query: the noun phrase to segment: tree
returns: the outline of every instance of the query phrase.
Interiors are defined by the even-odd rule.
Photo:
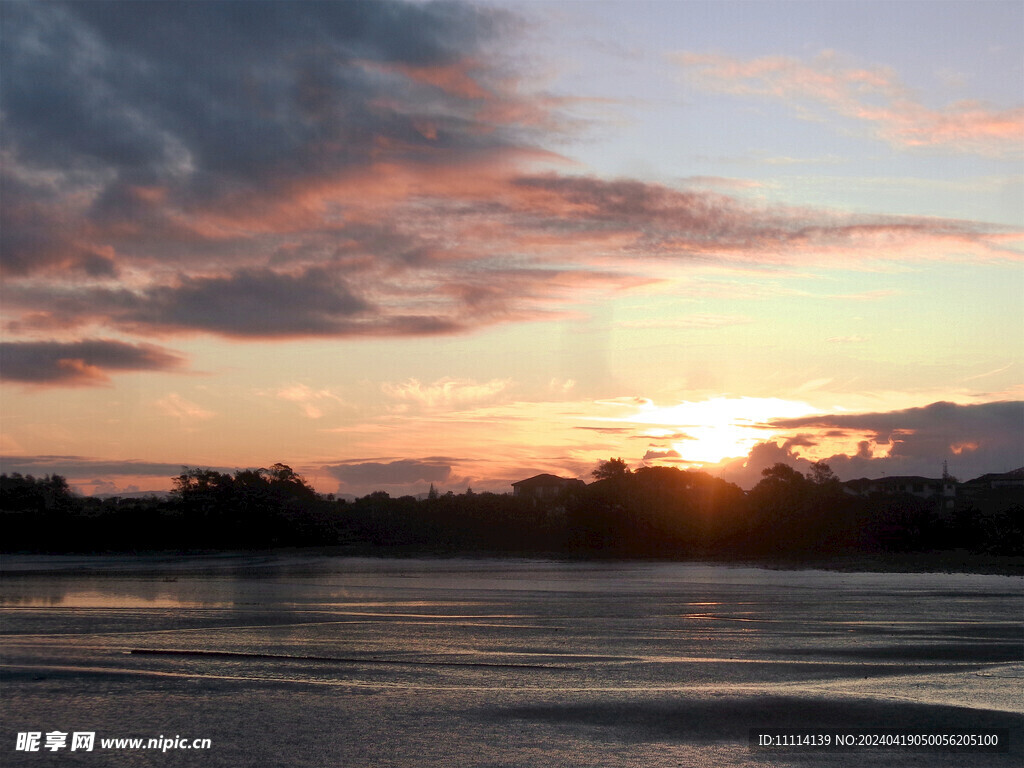
[[[611,458],[607,461],[600,463],[591,473],[595,480],[605,480],[624,477],[632,473],[625,461],[621,458]]]
[[[820,487],[833,486],[839,484],[839,479],[824,460],[820,460],[810,465],[810,470],[806,475],[807,480],[816,486]]]
[[[29,510],[50,511],[67,507],[72,502],[72,495],[66,480],[63,476],[55,474],[37,478],[32,475],[23,476],[18,473],[0,475],[0,509],[9,510]]]
[[[207,469],[183,467],[182,473],[172,479],[173,487],[171,493],[173,498],[185,502],[197,499],[206,500],[216,494],[221,493],[233,483],[231,476],[211,469]]]
[[[803,474],[787,464],[778,463],[762,471],[763,478],[750,492],[748,496],[752,509],[754,528],[757,534],[753,546],[771,549],[792,549],[802,542],[806,526],[807,504],[811,483]]]

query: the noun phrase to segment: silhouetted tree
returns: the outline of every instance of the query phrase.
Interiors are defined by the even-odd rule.
[[[730,483],[700,471],[646,466],[632,472],[621,458],[599,463],[594,482],[538,501],[490,493],[439,494],[432,484],[428,499],[392,498],[382,490],[349,503],[320,496],[287,464],[223,473],[211,469],[182,467],[169,498],[80,498],[71,493],[63,476],[0,475],[0,545],[7,551],[135,551],[151,549],[240,548],[343,544],[379,552],[459,552],[571,553],[587,557],[657,557],[781,555],[788,557],[832,555],[844,552],[962,549],[993,555],[1024,555],[1024,499],[1019,488],[1003,488],[977,492],[950,516],[932,500],[908,494],[877,493],[869,497],[847,494],[827,464],[818,461],[805,475],[782,463],[769,468],[749,495]]]
[[[0,475],[0,509],[15,511],[52,511],[66,508],[71,503],[72,495],[66,480],[63,476],[55,474],[37,478],[30,474],[25,476],[18,473]]]
[[[607,461],[601,462],[591,473],[595,480],[604,480],[620,478],[630,474],[630,470],[625,461],[621,458],[611,458]]]
[[[840,483],[839,479],[825,461],[821,460],[811,464],[810,470],[805,477],[814,485],[820,487],[837,487]]]

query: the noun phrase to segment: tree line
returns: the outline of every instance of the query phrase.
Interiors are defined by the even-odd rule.
[[[999,555],[1024,555],[1024,501],[1018,493],[999,510],[943,509],[933,501],[906,494],[880,494],[868,497],[849,495],[827,465],[819,462],[805,475],[783,463],[764,470],[761,481],[749,492],[702,471],[650,466],[631,471],[621,459],[610,459],[594,469],[592,483],[544,499],[488,493],[431,493],[424,500],[409,496],[394,498],[381,490],[350,502],[318,493],[287,465],[225,473],[199,468],[182,468],[168,497],[100,498],[75,496],[62,476],[0,475],[0,520],[4,551],[63,552],[120,552],[329,547],[360,553],[504,553],[590,557],[750,559],[818,557],[862,553],[960,550]]]

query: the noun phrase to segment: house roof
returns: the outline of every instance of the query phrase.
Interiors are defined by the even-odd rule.
[[[900,483],[935,483],[944,482],[944,478],[930,478],[922,476],[883,476],[885,477],[867,480],[866,482],[879,484]],[[860,481],[865,481],[863,477]]]
[[[1019,480],[1024,479],[1024,467],[1022,467],[1011,471],[1003,473],[989,473],[973,479],[964,484],[987,483],[999,480]]]
[[[573,479],[564,478],[550,474],[545,473],[512,483],[512,487],[523,486],[531,486],[535,487],[548,486],[561,486],[565,484],[574,482]]]

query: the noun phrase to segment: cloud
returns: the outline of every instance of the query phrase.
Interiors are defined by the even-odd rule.
[[[201,332],[239,339],[285,339],[306,337],[413,336],[465,333],[493,324],[548,319],[566,315],[562,305],[590,291],[605,291],[650,281],[613,273],[587,269],[495,268],[483,256],[476,265],[390,264],[379,260],[359,271],[343,265],[317,266],[295,269],[241,268],[224,274],[180,275],[168,281],[144,287],[29,282],[10,285],[5,298],[9,313],[21,309],[22,317],[7,323],[8,331],[21,332],[75,328],[90,323],[111,326],[122,332],[147,335]]]
[[[643,457],[644,461],[654,460],[669,461],[682,459],[681,454],[677,451],[669,449],[660,451],[654,450],[648,450]]]
[[[764,182],[746,179],[711,176],[688,176],[679,181],[687,188],[718,190],[735,190],[739,191],[759,188],[765,186]]]
[[[576,388],[577,384],[576,380],[569,378],[564,379],[555,377],[550,380],[548,386],[548,391],[558,394],[567,394]]]
[[[650,264],[668,259],[697,264],[707,259],[774,264],[812,263],[833,264],[837,255],[856,260],[907,258],[917,259],[961,257],[968,252],[993,258],[1020,258],[1002,242],[1009,235],[998,227],[932,218],[858,215],[793,207],[760,205],[714,192],[675,189],[664,185],[631,180],[607,180],[590,177],[549,174],[518,177],[511,182],[516,194],[508,203],[518,232],[547,233],[547,240],[529,239],[533,246],[554,249],[556,243],[570,244],[576,252],[587,252],[596,263],[598,255],[642,271],[644,261]]]
[[[111,460],[69,455],[40,455],[9,454],[0,456],[0,471],[7,474],[14,473],[37,476],[57,474],[65,478],[74,492],[84,495],[118,495],[143,491],[163,493],[172,488],[172,480],[181,474],[186,467],[185,463],[166,463],[129,460]],[[223,467],[207,467],[217,472],[232,473],[234,469]]]
[[[780,462],[806,472],[814,460],[824,460],[841,479],[902,475],[939,476],[946,461],[951,472],[964,481],[988,472],[1008,471],[1024,465],[1024,401],[1002,401],[972,405],[937,402],[927,406],[887,412],[848,414],[825,414],[798,418],[770,420],[770,427],[793,432],[789,436],[758,443],[746,457],[728,459],[704,469],[748,489],[760,481],[762,470]]]
[[[675,57],[691,82],[714,91],[771,98],[786,102],[805,117],[818,118],[822,111],[870,124],[879,138],[899,147],[933,147],[958,152],[995,156],[1020,156],[1024,140],[1024,107],[998,108],[976,101],[955,101],[938,110],[922,104],[890,69],[882,67],[864,68],[845,63],[832,51],[825,51],[809,62],[786,56],[770,56],[745,60],[720,54],[681,53]]]
[[[314,390],[301,382],[281,388],[276,394],[277,398],[298,404],[308,418],[319,419],[324,415],[321,406],[324,402],[341,403],[343,399],[326,389]]]
[[[512,385],[511,379],[494,379],[482,383],[471,380],[446,377],[426,385],[414,378],[399,384],[386,383],[381,387],[385,394],[397,400],[413,403],[426,408],[450,407],[490,400],[509,389]]]
[[[593,298],[668,286],[666,263],[704,265],[710,260],[772,266],[814,262],[850,268],[868,260],[895,258],[1016,259],[1001,228],[949,220],[864,215],[759,204],[704,187],[742,186],[741,180],[691,179],[680,188],[638,181],[536,172],[538,160],[548,169],[561,159],[541,147],[569,125],[563,100],[531,91],[499,55],[522,24],[507,12],[456,2],[306,3],[248,3],[242,16],[232,3],[7,3],[0,72],[3,115],[0,262],[5,272],[4,331],[17,334],[67,332],[89,327],[147,338],[201,332],[241,340],[465,334],[492,325],[564,318]],[[746,319],[698,314],[678,321],[690,327],[715,327]],[[49,380],[65,383],[100,381],[104,373],[86,367]]]
[[[113,2],[9,3],[4,8],[5,41],[0,61],[5,167],[11,169],[4,179],[4,268],[21,271],[78,263],[105,234],[128,239],[150,232],[183,232],[211,211],[229,212],[270,194],[293,191],[296,181],[324,180],[386,160],[449,163],[483,150],[515,145],[525,132],[478,115],[515,96],[496,89],[503,76],[480,64],[480,52],[516,26],[510,14],[456,2],[423,4],[384,0],[371,3],[254,3],[242,14],[230,3],[158,3],[139,5]]]
[[[0,455],[0,467],[4,473],[40,474],[57,474],[89,483],[96,477],[141,476],[149,477],[153,476],[174,477],[181,473],[184,464],[149,462],[132,460],[118,461],[95,459],[80,456],[58,455]],[[224,468],[217,471],[229,471]]]
[[[374,490],[385,490],[399,486],[410,486],[423,483],[445,482],[451,475],[452,467],[450,463],[437,460],[420,460],[404,459],[387,462],[357,462],[324,466],[323,469],[342,483],[338,491],[353,490],[368,492]]]
[[[763,478],[762,471],[779,463],[786,464],[805,472],[809,469],[811,462],[797,455],[790,445],[779,445],[775,440],[756,444],[745,457],[727,459],[715,465],[707,465],[702,469],[746,489],[752,488]]]
[[[934,476],[946,459],[960,475],[971,476],[991,471],[1006,471],[1024,465],[1024,401],[1004,401],[972,405],[938,402],[922,407],[883,413],[839,414],[772,421],[773,426],[788,429],[844,430],[850,435],[872,434],[871,445],[884,446],[887,456],[873,459],[861,446],[853,455],[840,454],[829,459],[836,471],[848,475],[867,471]]]
[[[184,178],[192,194],[211,194],[234,186],[365,162],[381,137],[413,147],[427,145],[412,123],[435,111],[449,131],[458,130],[459,107],[485,97],[483,86],[469,94],[424,81],[417,73],[454,68],[496,35],[508,17],[457,3],[421,4],[385,1],[370,3],[259,3],[239,15],[237,7],[223,3],[156,4],[138,8],[114,2],[16,4],[4,14],[7,27],[5,109],[10,121],[5,131],[21,155],[38,163],[76,165],[89,161],[141,180]],[[374,62],[404,73],[388,80],[365,66]],[[393,94],[403,88],[399,104],[381,104],[382,94]]]
[[[36,385],[94,386],[108,383],[110,372],[153,371],[169,371],[181,366],[183,359],[175,353],[150,344],[133,344],[103,339],[69,342],[0,342],[0,379]]]
[[[167,414],[184,422],[191,422],[213,418],[216,414],[203,408],[199,405],[182,397],[176,393],[171,393],[156,401],[156,405]]]
[[[140,294],[121,293],[120,308],[110,318],[131,327],[151,327],[155,329],[198,329],[230,336],[309,336],[340,333],[368,308],[366,302],[353,295],[339,276],[319,270],[310,270],[297,274],[284,273],[264,270],[242,270],[225,277],[182,278],[176,285],[156,287]],[[97,310],[101,294],[92,298]]]

